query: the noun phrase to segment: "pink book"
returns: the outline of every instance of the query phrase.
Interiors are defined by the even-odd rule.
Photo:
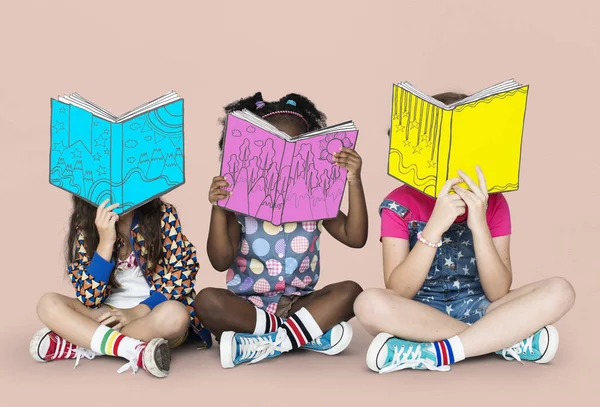
[[[353,122],[349,121],[300,135],[298,138],[293,138],[258,116],[246,110],[234,112],[228,115],[221,167],[221,175],[227,179],[231,186],[232,195],[227,199],[219,201],[218,205],[231,211],[268,221],[275,225],[285,223],[318,220],[337,217],[346,185],[347,171],[333,163],[333,153],[344,147],[355,149],[358,131]]]

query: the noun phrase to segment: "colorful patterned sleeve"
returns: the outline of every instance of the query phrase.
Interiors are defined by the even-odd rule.
[[[163,218],[161,222],[162,231],[163,255],[152,276],[151,296],[141,303],[152,308],[167,300],[175,300],[183,302],[188,298],[193,291],[196,276],[199,266],[196,255],[196,249],[182,232],[180,222],[175,208],[167,204],[163,208]]]
[[[77,235],[75,243],[75,248],[77,255],[76,259],[67,266],[68,275],[75,289],[77,298],[85,305],[90,308],[96,308],[100,307],[110,294],[111,288],[108,283],[110,275],[114,267],[114,261],[108,262],[95,252],[91,260],[84,245],[84,234],[80,231]]]

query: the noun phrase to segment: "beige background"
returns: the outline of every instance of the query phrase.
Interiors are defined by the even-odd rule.
[[[376,402],[399,405],[442,402],[446,405],[561,405],[589,398],[598,382],[598,288],[600,283],[598,261],[599,196],[598,117],[599,27],[596,22],[600,9],[593,1],[417,1],[175,2],[141,2],[1,1],[0,15],[0,169],[2,176],[2,267],[0,343],[0,395],[11,405],[79,405],[163,403],[221,405],[318,405]],[[428,93],[453,90],[471,93],[510,77],[531,85],[523,153],[521,191],[509,195],[514,224],[513,255],[516,286],[556,274],[570,279],[579,295],[574,310],[557,324],[561,334],[561,349],[550,366],[506,362],[493,356],[456,365],[452,373],[404,372],[383,376],[370,373],[363,362],[369,338],[356,323],[356,339],[344,355],[334,358],[313,354],[296,354],[253,366],[226,371],[220,368],[217,349],[202,352],[188,349],[175,353],[171,378],[159,382],[142,373],[135,376],[115,374],[122,362],[107,358],[85,361],[73,372],[71,361],[39,365],[28,356],[29,336],[40,327],[35,312],[36,301],[44,291],[73,292],[63,274],[62,243],[70,210],[68,194],[48,185],[49,98],[75,91],[118,114],[173,89],[185,97],[187,184],[166,197],[178,207],[187,236],[198,246],[202,267],[196,287],[224,286],[224,277],[211,269],[204,250],[210,209],[206,194],[211,177],[218,172],[218,120],[226,103],[261,89],[266,99],[276,99],[289,92],[305,93],[329,116],[330,124],[352,118],[360,128],[359,151],[364,159],[364,174],[370,218],[370,239],[363,251],[350,251],[328,237],[323,239],[322,285],[342,279],[354,279],[365,287],[382,285],[377,205],[398,183],[386,175],[386,147],[392,82],[408,80]]]

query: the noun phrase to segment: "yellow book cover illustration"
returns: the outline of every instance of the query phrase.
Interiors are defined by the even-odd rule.
[[[507,192],[518,190],[522,139],[528,91],[528,86],[509,80],[485,89],[455,103],[447,105],[421,92],[406,81],[393,85],[393,96],[388,167],[388,174],[436,199],[446,180],[457,176],[457,171],[461,170],[474,180],[478,180],[475,169],[478,164],[485,175],[489,193]]]

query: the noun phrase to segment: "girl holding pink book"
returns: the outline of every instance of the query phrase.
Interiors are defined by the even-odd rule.
[[[230,185],[224,177],[218,176],[214,178],[209,190],[209,201],[213,204],[207,247],[208,255],[213,267],[219,271],[227,271],[227,289],[205,288],[198,294],[195,304],[197,315],[220,342],[221,362],[225,369],[243,363],[254,363],[296,349],[304,349],[332,355],[342,352],[350,343],[352,336],[351,326],[345,322],[354,316],[353,303],[363,289],[352,280],[329,285],[320,290],[314,290],[320,274],[320,234],[324,228],[337,240],[349,247],[362,248],[367,240],[368,223],[365,199],[361,179],[361,156],[352,149],[342,148],[333,158],[336,165],[347,170],[349,206],[347,215],[340,211],[335,218],[316,221],[284,223],[280,226],[242,214],[231,212],[217,206],[217,202],[226,199],[231,193],[227,189]],[[297,94],[290,94],[274,102],[264,102],[261,93],[251,96],[224,107],[227,114],[245,109],[263,118],[280,130],[294,138],[304,133],[325,127],[326,118],[309,99]],[[223,150],[223,136],[218,146]]]

